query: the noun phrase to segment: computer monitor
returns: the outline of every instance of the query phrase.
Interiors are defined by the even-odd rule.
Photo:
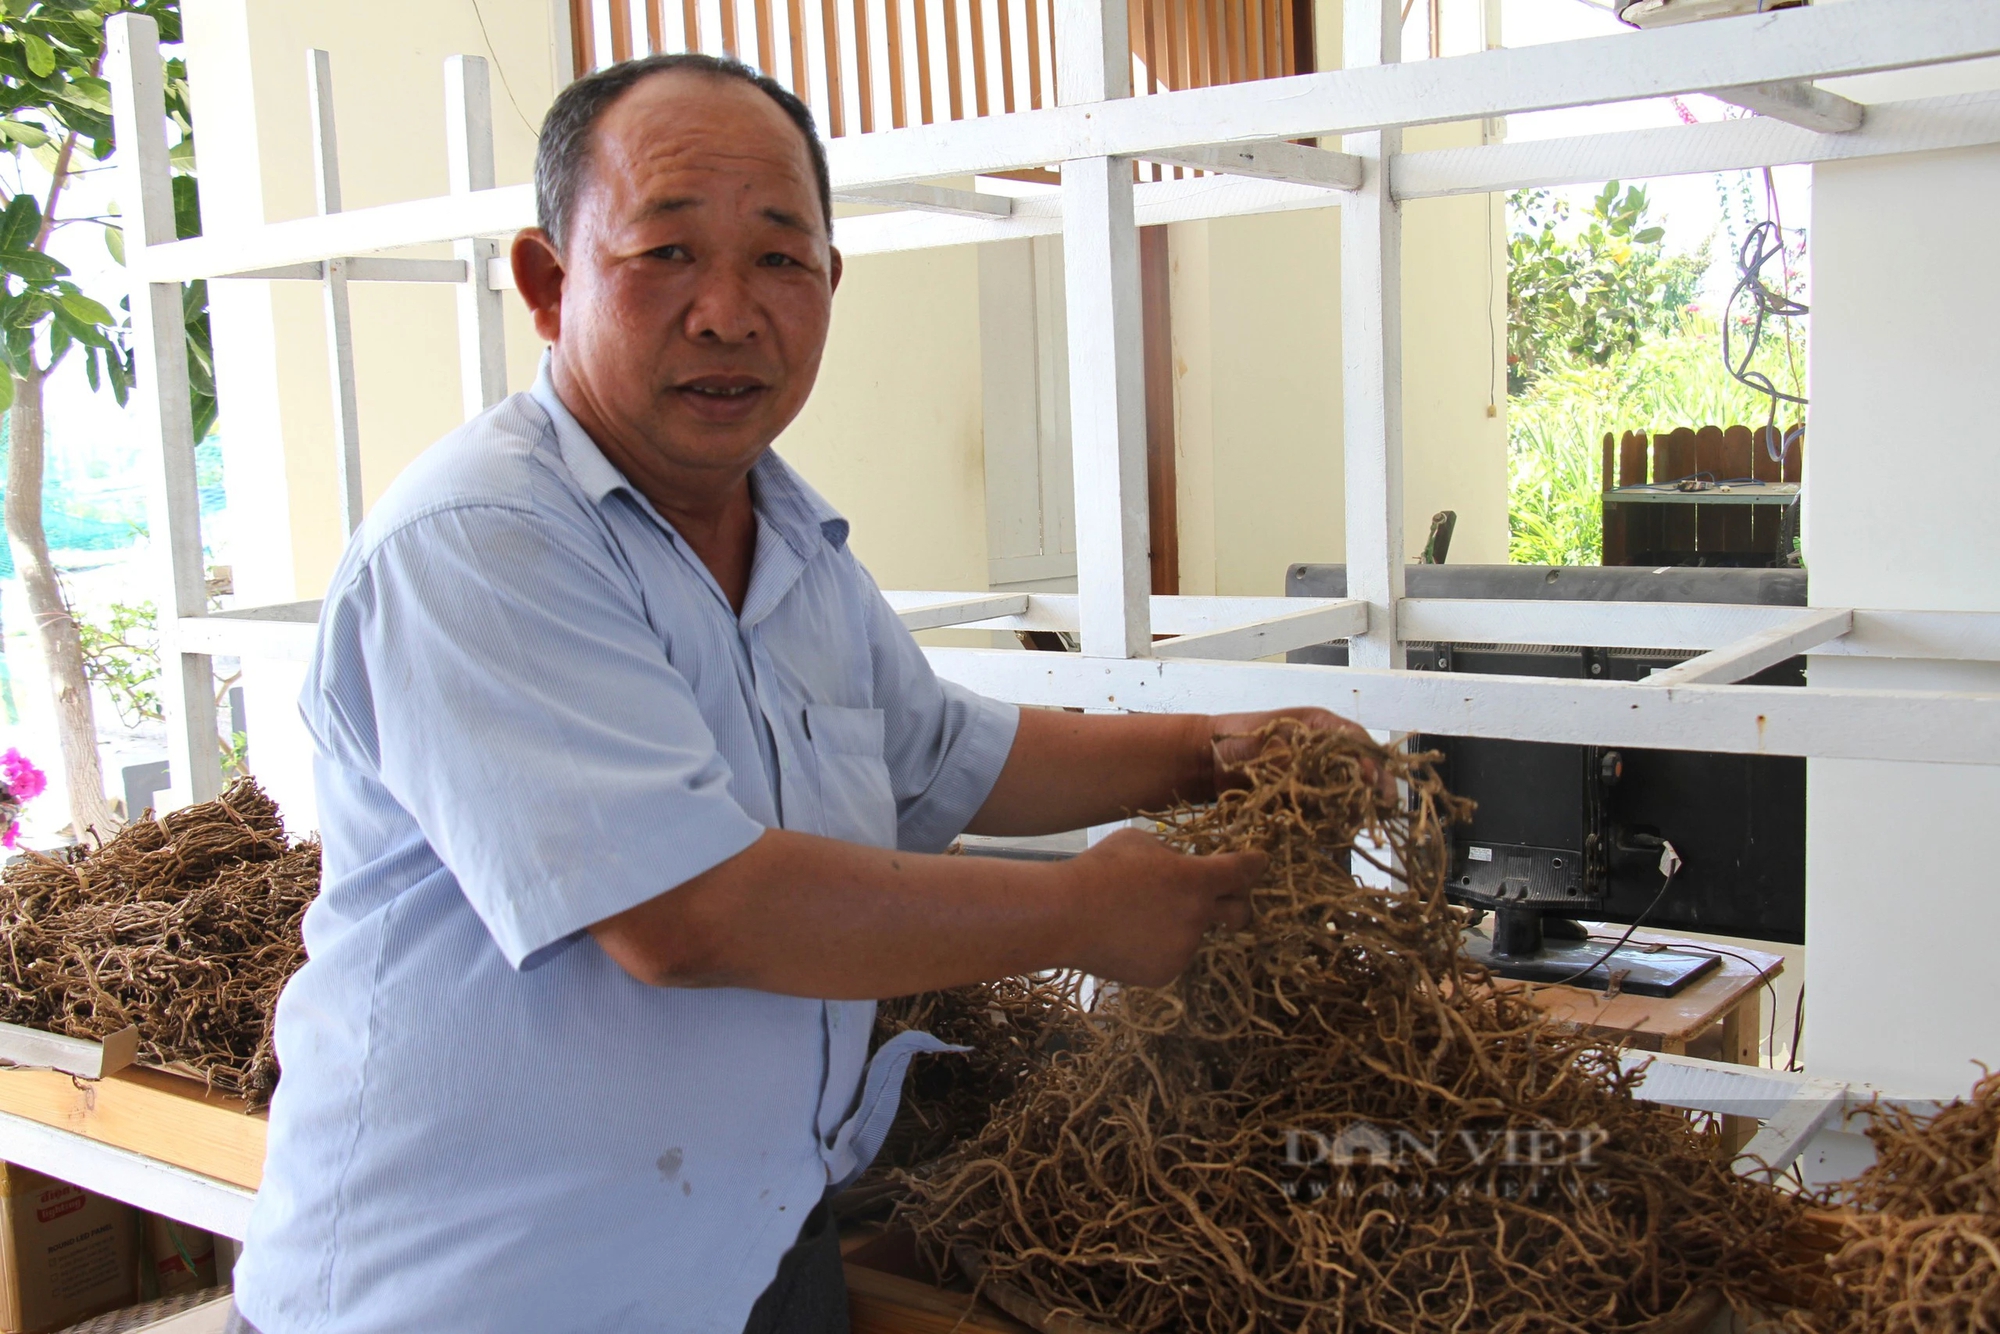
[[[1504,976],[1603,988],[1617,975],[1623,991],[1669,996],[1715,965],[1714,956],[1640,950],[1601,959],[1605,948],[1581,937],[1577,918],[1803,944],[1804,912],[1804,761],[1796,758],[1586,746],[1427,735],[1416,744],[1442,754],[1441,774],[1452,791],[1477,803],[1471,821],[1454,829],[1449,894],[1493,916],[1490,932],[1470,938],[1467,947]],[[1797,570],[1423,565],[1405,571],[1409,597],[1704,602],[1805,605],[1805,575]],[[1601,649],[1582,646],[1412,643],[1406,664],[1412,669],[1632,682],[1693,655],[1687,651]],[[1337,565],[1298,565],[1288,573],[1287,592],[1302,596],[1345,596],[1345,568]],[[1803,659],[1793,659],[1752,678],[1758,684],[1803,685]],[[1293,661],[1345,664],[1345,647],[1331,645],[1294,652]],[[1663,891],[1662,843],[1671,843],[1683,864]]]

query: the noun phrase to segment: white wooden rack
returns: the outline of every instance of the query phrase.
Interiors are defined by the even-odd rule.
[[[839,138],[827,146],[837,195],[896,207],[838,223],[835,240],[851,255],[1061,233],[1064,243],[1079,592],[1065,596],[958,591],[889,595],[912,628],[1061,629],[1079,635],[1081,653],[930,648],[939,674],[1019,703],[1095,708],[1228,710],[1318,704],[1383,730],[1822,757],[1991,764],[2000,753],[2000,694],[1734,685],[1771,662],[1802,652],[2000,662],[2000,616],[1836,608],[1416,600],[1403,597],[1401,203],[1410,199],[2000,144],[2000,93],[1861,105],[1814,86],[1818,79],[2000,56],[2000,6],[1963,0],[1868,0],[1403,64],[1394,0],[1345,0],[1344,70],[1132,97],[1126,4],[1057,0],[1056,55],[1064,102],[1057,107]],[[319,215],[175,240],[156,25],[141,15],[113,17],[107,66],[117,120],[138,377],[134,408],[153,468],[152,532],[164,535],[163,665],[176,794],[200,800],[220,789],[210,655],[301,657],[309,650],[318,603],[207,612],[178,284],[194,279],[320,282],[326,294],[344,518],[359,521],[359,456],[346,290],[352,282],[450,282],[459,288],[461,382],[468,416],[506,393],[499,302],[509,281],[495,241],[534,221],[531,187],[495,185],[485,62],[469,56],[448,61],[451,194],[365,209],[341,210],[326,58],[311,56]],[[1137,225],[1332,205],[1341,208],[1347,599],[1149,597]],[[1728,122],[1423,152],[1402,151],[1404,127],[1709,91],[1760,113]],[[1672,672],[1628,684],[1400,671],[1402,643],[1411,639],[1697,649],[1701,655]],[[1059,163],[1061,188],[1007,201],[935,182]],[[1338,638],[1351,646],[1347,668],[1251,661]],[[1129,159],[1198,167],[1219,175],[1135,185]],[[1762,1092],[1787,1103],[1849,1098],[1777,1080]],[[382,252],[452,242],[455,259],[412,259]],[[0,1155],[20,1148],[12,1123],[0,1123]]]

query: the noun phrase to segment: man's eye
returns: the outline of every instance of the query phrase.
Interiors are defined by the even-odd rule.
[[[690,257],[685,247],[675,244],[670,244],[657,247],[648,252],[651,257],[672,260],[682,260]]]
[[[772,252],[763,256],[760,261],[762,265],[772,267],[798,266],[798,261],[792,257],[779,252]]]

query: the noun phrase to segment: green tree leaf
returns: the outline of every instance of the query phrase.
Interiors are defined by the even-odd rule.
[[[16,35],[24,48],[26,61],[29,71],[38,77],[46,77],[54,73],[56,64],[55,53],[47,41],[32,32],[21,32]]]
[[[9,118],[0,121],[0,134],[8,143],[33,149],[52,143],[51,136],[41,127],[25,121]]]
[[[69,270],[59,262],[37,252],[0,250],[0,270],[17,277],[31,284],[45,284],[67,274]]]
[[[198,186],[195,178],[191,176],[175,176],[172,181],[172,191],[177,239],[186,239],[201,235],[201,221]]]
[[[80,292],[72,292],[61,297],[60,302],[62,309],[79,322],[94,325],[109,325],[115,322],[109,310],[100,303]]]
[[[41,224],[41,213],[38,201],[32,194],[24,191],[15,195],[0,216],[0,251],[29,252],[39,232]]]

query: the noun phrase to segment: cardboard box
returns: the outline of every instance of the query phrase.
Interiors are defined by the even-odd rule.
[[[213,1236],[206,1231],[147,1212],[143,1220],[147,1266],[141,1277],[139,1297],[143,1299],[178,1295],[215,1286],[217,1282],[216,1251]]]
[[[0,1164],[0,1330],[8,1334],[41,1334],[135,1301],[138,1267],[138,1215],[129,1205],[12,1164]]]

